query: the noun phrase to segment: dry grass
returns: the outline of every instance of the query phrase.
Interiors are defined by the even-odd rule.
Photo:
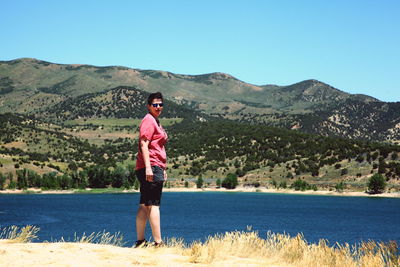
[[[7,242],[12,243],[28,243],[32,241],[37,238],[37,233],[39,232],[40,228],[33,226],[29,225],[22,228],[20,228],[14,225],[15,226],[5,227],[7,228],[0,229],[0,240],[3,239],[7,240]]]
[[[77,236],[75,232],[74,238],[72,241],[68,240],[66,240],[63,238],[57,241],[51,241],[54,242],[63,242],[84,243],[89,243],[96,244],[109,245],[118,246],[122,247],[127,243],[123,241],[123,235],[119,232],[112,234],[108,232],[103,231],[101,232],[94,233],[96,232],[94,232],[88,235],[85,233],[82,234],[82,236]]]
[[[135,263],[140,264],[148,264],[151,258],[151,265],[163,266],[167,263],[177,266],[222,266],[226,265],[235,266],[343,266],[349,267],[368,266],[386,266],[391,267],[400,266],[400,253],[397,245],[394,241],[385,243],[372,241],[365,242],[352,246],[348,244],[330,246],[327,241],[322,239],[316,244],[309,244],[301,233],[293,238],[287,234],[276,234],[268,231],[266,238],[261,238],[257,232],[249,230],[230,232],[209,237],[204,243],[196,242],[186,246],[183,239],[168,239],[165,246],[157,248],[152,246],[145,248],[136,249]],[[20,229],[14,225],[0,231],[0,238],[7,239],[12,243],[23,242],[29,242],[36,238],[39,228],[32,226],[27,226]],[[94,233],[88,235],[84,234],[80,237],[75,236],[72,242],[81,243],[91,243],[118,246],[124,246],[123,238],[120,233],[112,234],[104,232]],[[101,259],[113,260],[115,256],[106,247],[97,248],[96,253],[100,253]],[[62,239],[56,242],[73,245]]]
[[[211,237],[203,244],[196,242],[191,245],[185,252],[190,254],[190,262],[197,263],[210,264],[227,260],[232,257],[247,258],[257,259],[259,263],[272,261],[278,264],[297,266],[344,266],[348,267],[353,266],[400,266],[399,251],[396,242],[383,243],[379,243],[372,241],[362,243],[358,246],[342,245],[329,246],[325,240],[320,240],[318,244],[308,244],[301,234],[291,238],[288,234],[276,234],[269,232],[265,239],[259,237],[257,232],[231,232],[223,235],[218,235]]]

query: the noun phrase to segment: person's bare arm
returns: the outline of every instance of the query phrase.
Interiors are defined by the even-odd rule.
[[[145,165],[146,180],[150,182],[154,181],[153,180],[153,172],[151,168],[150,162],[149,149],[149,145],[150,141],[146,139],[141,139],[140,142],[140,146],[144,161]]]

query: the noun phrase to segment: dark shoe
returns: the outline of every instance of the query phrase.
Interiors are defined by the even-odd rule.
[[[135,243],[134,248],[146,247],[148,245],[146,240],[144,239],[142,240],[137,240]]]
[[[154,247],[163,247],[165,245],[163,241],[159,242],[154,241],[153,244]]]

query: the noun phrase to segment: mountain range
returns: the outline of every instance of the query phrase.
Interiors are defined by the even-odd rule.
[[[9,61],[0,61],[0,113],[10,112],[31,115],[46,121],[62,121],[81,118],[113,117],[118,118],[140,118],[144,112],[137,108],[143,105],[135,100],[144,98],[143,93],[159,91],[165,95],[169,105],[174,107],[167,116],[206,119],[218,118],[271,126],[275,126],[327,136],[336,136],[348,138],[391,142],[395,143],[400,141],[400,102],[387,103],[366,95],[358,94],[350,94],[317,80],[305,80],[289,86],[267,85],[255,85],[243,82],[228,74],[218,72],[200,75],[186,75],[154,70],[143,70],[117,66],[98,67],[89,65],[67,64],[57,64],[30,58],[23,58]]]

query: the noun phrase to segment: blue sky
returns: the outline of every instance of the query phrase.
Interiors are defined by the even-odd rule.
[[[287,85],[308,79],[317,79],[346,92],[370,95],[383,101],[400,102],[400,1],[394,0],[340,0],[288,1],[248,0],[156,1],[87,1],[63,0],[41,1],[1,0],[0,11],[1,40],[0,45],[0,61],[24,57],[31,57],[56,63],[88,64],[101,66],[118,65],[134,68],[162,70],[183,74],[201,74],[213,72],[222,72],[230,74],[243,81],[257,85],[270,84]]]

